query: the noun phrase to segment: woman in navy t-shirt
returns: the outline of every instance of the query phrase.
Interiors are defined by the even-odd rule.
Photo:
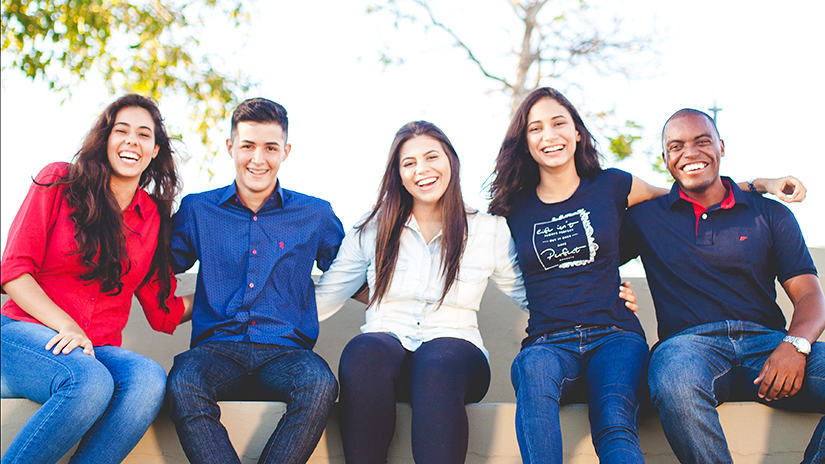
[[[577,111],[561,93],[544,87],[531,93],[522,103],[512,121],[500,150],[491,189],[490,213],[506,217],[515,241],[527,292],[530,317],[522,350],[514,361],[511,374],[517,397],[516,428],[523,462],[563,462],[558,406],[581,397],[582,392],[590,405],[591,435],[601,462],[644,462],[639,446],[636,415],[644,387],[648,348],[640,322],[615,291],[620,286],[618,240],[624,210],[630,205],[666,193],[620,170],[601,168],[593,137],[584,125]]]

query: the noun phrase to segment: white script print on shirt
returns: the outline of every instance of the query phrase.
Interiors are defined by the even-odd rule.
[[[585,265],[594,261],[599,246],[593,239],[593,228],[590,223],[588,210],[583,209],[559,216],[548,221],[534,224],[533,243],[539,261],[545,270]]]

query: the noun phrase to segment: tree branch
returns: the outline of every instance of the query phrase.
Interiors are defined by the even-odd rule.
[[[414,1],[426,11],[432,24],[447,33],[455,40],[457,45],[465,50],[470,60],[475,63],[484,76],[502,83],[507,89],[513,89],[513,85],[509,83],[506,79],[500,77],[492,74],[486,69],[468,46],[457,35],[453,30],[436,19],[429,5],[423,0],[416,0]]]

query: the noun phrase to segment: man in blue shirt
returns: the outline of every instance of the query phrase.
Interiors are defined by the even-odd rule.
[[[320,438],[337,395],[337,382],[325,361],[312,351],[319,329],[311,271],[314,263],[323,271],[331,265],[344,235],[342,226],[328,202],[281,188],[277,176],[281,163],[286,160],[292,147],[287,141],[288,122],[286,110],[279,104],[258,97],[241,103],[233,112],[227,148],[236,168],[235,182],[227,187],[184,197],[175,219],[172,243],[175,273],[181,273],[200,261],[193,307],[191,349],[177,356],[168,379],[168,403],[183,449],[192,463],[241,463],[220,420],[219,400],[250,399],[287,402],[286,411],[263,450],[259,463],[306,463]]]
[[[793,214],[780,203],[741,191],[733,181],[718,174],[724,145],[713,120],[707,114],[686,108],[672,115],[663,130],[663,158],[676,182],[670,194],[629,208],[622,232],[623,261],[641,254],[656,309],[660,342],[654,347],[649,366],[649,386],[665,433],[678,459],[684,463],[723,463],[732,461],[715,407],[725,401],[754,401],[789,410],[825,413],[825,343],[816,341],[825,328],[825,301],[814,264]],[[825,463],[825,418],[821,420],[803,457],[805,463]],[[794,305],[793,318],[786,332],[784,315],[776,302],[775,278],[779,280]]]

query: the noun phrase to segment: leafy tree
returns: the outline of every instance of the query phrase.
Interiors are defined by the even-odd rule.
[[[106,0],[2,0],[2,70],[18,70],[33,80],[41,79],[53,90],[70,95],[73,86],[82,81],[92,72],[99,73],[109,92],[136,92],[159,99],[165,95],[175,95],[187,98],[190,103],[192,128],[210,153],[215,153],[208,133],[226,118],[241,94],[250,87],[250,83],[239,74],[232,75],[221,72],[214,56],[201,53],[200,41],[207,23],[221,16],[228,18],[232,26],[236,27],[250,20],[242,0],[182,0],[177,2]]]
[[[406,21],[423,25],[425,29],[435,28],[445,33],[476,67],[484,77],[497,83],[511,101],[511,117],[526,95],[536,88],[549,85],[556,87],[575,84],[570,76],[580,76],[583,69],[601,76],[620,74],[632,78],[635,63],[640,57],[650,59],[653,55],[651,37],[628,34],[620,18],[616,17],[605,20],[593,10],[587,0],[508,0],[519,25],[512,42],[501,46],[510,47],[508,65],[495,67],[502,50],[486,50],[482,54],[436,13],[436,2],[428,0],[388,0],[368,7],[368,13],[388,13],[393,16],[395,27]],[[585,113],[602,131],[616,134],[610,139],[610,149],[619,160],[632,154],[632,144],[640,138],[642,127],[631,121],[616,125],[613,111]],[[385,64],[403,63],[402,59],[384,54],[380,59]],[[490,29],[506,23],[507,18],[501,18],[493,24],[485,24],[483,28]]]

